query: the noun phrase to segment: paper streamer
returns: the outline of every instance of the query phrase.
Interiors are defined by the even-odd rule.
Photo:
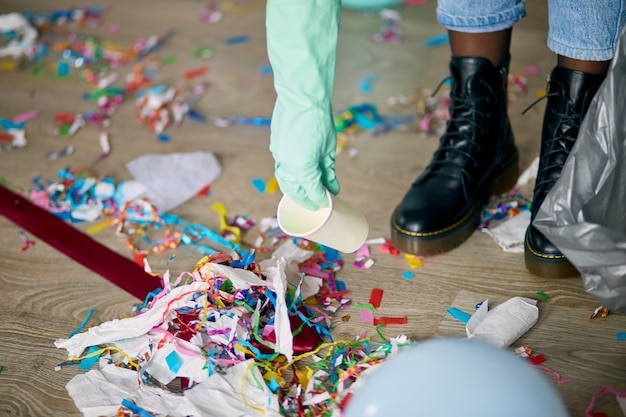
[[[131,260],[104,246],[54,215],[33,204],[23,197],[0,185],[0,214],[12,221],[74,260],[136,297],[143,300],[147,294],[160,286],[159,278],[148,274],[138,265]]]

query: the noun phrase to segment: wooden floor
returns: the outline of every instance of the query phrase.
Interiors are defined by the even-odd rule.
[[[409,268],[407,260],[372,250],[376,264],[366,271],[353,268],[349,254],[339,278],[345,281],[355,303],[367,303],[372,287],[385,289],[380,315],[408,315],[408,325],[385,327],[386,337],[404,334],[417,341],[440,335],[465,336],[464,326],[445,312],[450,306],[471,312],[477,302],[487,299],[494,305],[514,296],[536,297],[539,290],[550,296],[547,301],[539,301],[540,321],[515,345],[526,345],[548,358],[545,364],[573,382],[557,386],[555,376],[546,374],[563,396],[572,416],[582,416],[594,393],[606,386],[626,391],[626,345],[616,340],[616,332],[626,330],[626,317],[616,314],[590,321],[589,314],[600,304],[586,294],[579,279],[539,279],[525,271],[522,254],[505,253],[487,234],[476,232],[465,244],[450,253],[426,259],[411,281],[401,275]],[[20,253],[19,227],[1,216],[0,253],[0,416],[80,416],[64,385],[80,370],[68,367],[56,372],[55,365],[67,359],[67,351],[56,349],[53,342],[75,330],[90,309],[97,309],[90,322],[96,324],[129,314],[137,299],[39,240],[31,249]],[[222,21],[210,26],[197,22],[206,0],[135,0],[131,2],[112,2],[102,27],[82,30],[125,46],[135,39],[175,29],[176,33],[159,51],[160,57],[176,56],[177,62],[158,69],[156,81],[179,86],[185,71],[208,64],[210,88],[197,105],[196,110],[209,117],[270,117],[274,98],[271,75],[258,76],[258,69],[266,65],[263,1],[230,0]],[[127,103],[115,114],[109,133],[113,152],[95,166],[97,172],[122,180],[131,178],[124,164],[144,154],[207,150],[216,153],[224,170],[212,186],[212,197],[192,200],[173,211],[185,219],[217,230],[219,218],[209,207],[216,201],[224,203],[231,213],[247,214],[256,220],[274,215],[279,194],[259,194],[250,183],[253,177],[272,178],[274,164],[268,150],[269,128],[256,126],[236,126],[225,128],[188,121],[167,131],[172,140],[165,144],[137,122],[132,103]],[[424,5],[403,7],[404,43],[397,45],[372,43],[367,36],[381,27],[380,18],[350,10],[343,12],[337,64],[335,109],[365,102],[375,103],[383,114],[409,115],[414,109],[388,106],[386,98],[434,88],[447,75],[448,47],[428,48],[423,41],[442,32],[435,19],[435,2],[431,0]],[[35,109],[40,113],[26,124],[28,147],[0,153],[0,177],[13,184],[29,188],[35,175],[54,180],[59,169],[89,165],[100,152],[97,129],[89,126],[70,139],[55,136],[53,118],[57,111],[80,113],[94,106],[81,98],[91,87],[78,77],[31,76],[30,71],[0,71],[0,118],[8,118]],[[371,225],[370,238],[389,237],[389,215],[410,184],[428,162],[439,141],[435,136],[424,137],[413,125],[409,131],[394,131],[375,137],[364,131],[352,144],[359,154],[353,158],[346,151],[337,157],[337,174],[342,186],[342,197],[362,207]],[[523,167],[528,166],[538,153],[543,104],[538,105],[522,117],[521,112],[545,87],[545,77],[556,61],[545,45],[548,12],[543,1],[527,1],[528,16],[514,29],[511,72],[523,75],[530,64],[541,68],[538,76],[528,76],[528,95],[519,95],[509,108]],[[337,319],[334,335],[337,339],[351,339],[365,331],[376,340],[374,328],[361,322],[357,311],[350,306],[340,315],[352,315],[349,321]],[[0,13],[29,10],[48,13],[69,3],[62,1],[2,0]],[[191,248],[177,250],[171,273],[189,271],[200,256]],[[130,255],[123,240],[107,229],[93,238],[126,256]],[[602,396],[594,408],[613,417],[622,415],[614,397]],[[75,146],[75,154],[56,160],[47,160],[46,153],[70,144]],[[193,50],[204,45],[216,46],[216,55],[206,61],[190,56]],[[149,258],[154,269],[160,271],[173,253],[169,252]],[[376,75],[371,94],[362,93],[358,83],[368,75]],[[226,47],[224,39],[249,34],[249,42]],[[76,7],[107,4],[73,0]],[[520,190],[530,198],[532,183]],[[111,24],[120,26],[116,34],[107,33]],[[131,66],[119,69],[123,75],[131,70]],[[89,224],[76,225],[84,230]]]

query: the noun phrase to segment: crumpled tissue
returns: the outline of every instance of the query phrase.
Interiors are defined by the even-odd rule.
[[[180,205],[193,197],[200,191],[215,180],[221,174],[221,166],[212,152],[173,153],[162,155],[144,155],[127,163],[126,167],[136,180],[145,186],[147,190],[143,196],[149,199],[158,209],[160,213],[165,213]]]
[[[514,297],[490,310],[489,311],[487,299],[481,305],[474,313],[466,325],[466,331],[468,338],[476,339],[496,346],[502,348],[507,348],[535,325],[538,319],[539,311],[535,300],[523,297]]]
[[[277,396],[268,389],[252,359],[235,365],[224,375],[214,374],[204,382],[184,391],[182,395],[169,392],[162,389],[137,384],[137,376],[136,372],[108,364],[104,358],[100,360],[100,370],[91,370],[84,374],[78,374],[69,381],[66,387],[76,406],[82,412],[84,417],[117,416],[117,412],[123,399],[127,399],[148,412],[164,413],[170,417],[276,417],[280,416]]]

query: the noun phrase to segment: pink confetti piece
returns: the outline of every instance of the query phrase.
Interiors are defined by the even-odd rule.
[[[365,309],[361,309],[360,312],[361,319],[364,323],[369,324],[373,324],[374,322],[374,313],[371,311]]]
[[[25,122],[36,117],[38,114],[38,110],[34,110],[18,115],[13,118],[13,122],[16,123],[20,123]]]
[[[552,374],[556,377],[557,381],[557,384],[563,384],[570,383],[573,381],[571,380],[566,380],[562,379],[562,376],[556,371],[544,365],[539,365],[537,364],[533,366],[544,371],[548,372]]]
[[[358,259],[354,261],[354,266],[360,269],[367,269],[371,268],[374,264],[375,262],[371,259],[363,258],[365,259]]]
[[[366,258],[370,257],[370,251],[368,245],[364,244],[357,250],[356,254],[356,258]]]
[[[593,415],[592,411],[594,407],[596,400],[601,396],[605,394],[610,394],[616,397],[620,398],[626,398],[626,391],[618,391],[610,387],[603,387],[593,395],[591,400],[585,410],[585,417],[592,417]],[[621,407],[621,401],[620,404]]]
[[[109,34],[116,34],[119,30],[119,25],[114,23],[109,26],[108,31]]]
[[[424,132],[429,132],[430,120],[431,122],[432,116],[429,114],[425,114],[420,121],[419,125],[421,130]]]
[[[332,273],[327,273],[315,268],[311,267],[304,266],[300,266],[299,271],[301,273],[302,273],[316,277],[325,279],[329,279],[332,278]]]
[[[263,328],[262,332],[262,336],[266,337],[274,332],[274,326],[272,325],[267,325]]]
[[[526,67],[526,72],[527,74],[532,76],[536,76],[540,74],[540,69],[539,67],[534,65],[531,65]]]

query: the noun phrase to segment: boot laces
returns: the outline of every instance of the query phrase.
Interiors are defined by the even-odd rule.
[[[486,113],[479,111],[476,103],[484,99],[468,95],[460,96],[452,90],[450,94],[450,118],[447,123],[446,132],[440,137],[440,143],[428,168],[432,172],[436,172],[440,175],[445,175],[451,178],[460,178],[465,198],[469,199],[466,184],[472,178],[472,174],[467,170],[467,164],[462,162],[470,160],[473,168],[479,166],[474,154],[481,151],[482,146],[475,141],[476,137],[485,133],[485,128],[475,121],[476,116],[484,117]],[[491,94],[495,95],[490,85],[482,80],[478,81],[489,90]],[[442,81],[432,94],[435,95],[443,83],[451,77],[448,77]],[[458,146],[461,141],[465,142],[463,146]]]
[[[582,123],[583,113],[564,113],[554,112],[559,118],[559,122],[556,127],[556,133],[553,137],[548,139],[545,145],[548,150],[544,155],[546,162],[536,175],[539,181],[535,186],[538,193],[547,193],[557,181],[564,164],[576,141],[578,132]],[[567,129],[560,129],[559,126],[565,126],[570,127]],[[550,128],[555,128],[553,124]]]
[[[546,141],[545,145],[548,150],[544,155],[545,162],[541,165],[537,175],[537,181],[535,185],[535,195],[540,198],[549,192],[559,178],[564,162],[567,158],[576,140],[579,129],[582,122],[583,114],[573,112],[561,113],[553,110],[553,113],[558,117],[559,123],[550,127],[555,129],[556,134],[551,138]],[[522,115],[540,102],[551,97],[556,97],[560,94],[555,92],[543,96],[531,103],[522,113]],[[566,133],[573,131],[577,133],[575,137]],[[560,129],[559,126],[567,126],[571,129]]]

